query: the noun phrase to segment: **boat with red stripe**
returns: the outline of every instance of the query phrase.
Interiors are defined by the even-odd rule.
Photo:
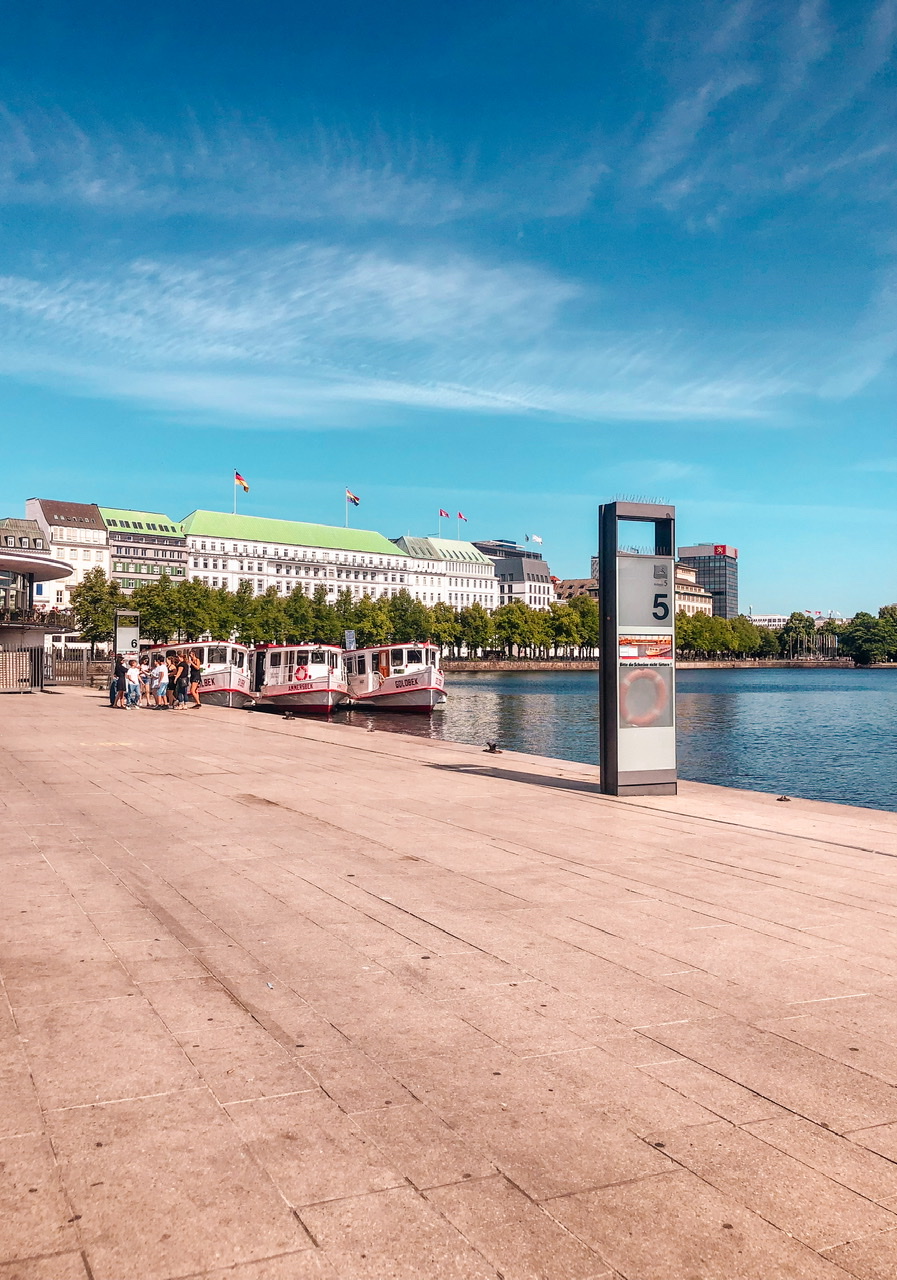
[[[346,651],[345,658],[349,695],[354,706],[375,709],[429,713],[445,703],[444,675],[441,669],[441,652],[438,646],[428,642],[372,647]]]
[[[326,644],[306,644],[276,645],[256,645],[253,657],[253,697],[259,709],[288,709],[306,713],[327,715],[348,702],[348,693],[342,649],[338,646]]]

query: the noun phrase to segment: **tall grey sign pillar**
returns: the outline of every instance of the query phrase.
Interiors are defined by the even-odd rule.
[[[114,627],[114,652],[117,654],[137,656],[140,642],[140,634],[139,627],[140,617],[139,612],[120,609],[116,609]]]
[[[672,506],[614,501],[599,508],[600,686],[600,784],[602,793],[616,795],[675,794],[677,789],[675,699],[675,585],[674,580],[675,512]],[[621,546],[620,521],[642,523],[655,551],[629,550]]]

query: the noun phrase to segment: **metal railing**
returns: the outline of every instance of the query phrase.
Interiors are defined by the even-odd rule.
[[[50,610],[44,611],[36,609],[19,610],[15,609],[0,609],[0,625],[40,625],[50,631],[77,631],[78,628],[74,613],[67,610]]]

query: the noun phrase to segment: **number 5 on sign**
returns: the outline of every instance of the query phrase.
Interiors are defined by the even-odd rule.
[[[659,621],[664,621],[670,617],[669,597],[667,593],[655,593],[653,602],[652,617]]]

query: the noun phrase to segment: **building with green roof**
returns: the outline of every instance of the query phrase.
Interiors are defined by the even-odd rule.
[[[463,540],[435,537],[419,537],[403,536],[395,540],[396,544],[412,555],[447,562],[462,562],[491,565],[491,559],[471,543]]]
[[[186,541],[180,523],[163,513],[130,510],[100,506],[99,511],[107,530],[112,580],[127,594],[143,583],[152,582],[166,572],[175,582],[185,579],[187,569]]]
[[[491,611],[498,606],[498,595],[496,575],[493,561],[471,543],[460,539],[403,536],[395,540],[396,544],[410,555],[440,565],[444,576],[444,595],[440,597],[459,608],[476,603]]]
[[[234,543],[258,546],[284,545],[354,552],[397,555],[406,553],[397,549],[395,544],[381,534],[372,531],[245,515],[198,510],[185,517],[181,523],[184,532],[189,539],[211,538],[228,540]]]

